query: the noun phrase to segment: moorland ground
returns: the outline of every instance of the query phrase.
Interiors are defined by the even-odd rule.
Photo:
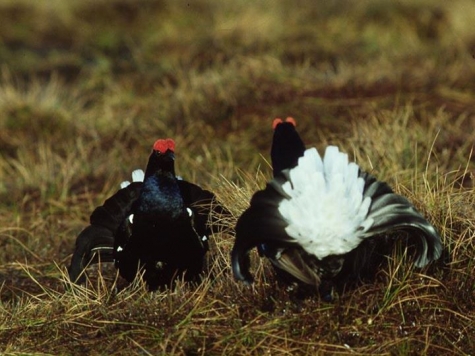
[[[280,354],[471,355],[475,354],[475,196],[474,192],[475,92],[475,12],[472,0],[370,1],[288,1],[132,0],[66,1],[1,0],[0,7],[0,352],[7,354],[120,354],[247,355]],[[364,168],[410,199],[441,233],[445,250],[442,259],[422,270],[415,269],[401,248],[380,269],[376,280],[341,294],[330,304],[316,297],[301,300],[277,284],[269,264],[256,258],[256,283],[251,289],[234,282],[229,267],[229,254],[233,241],[231,229],[253,193],[271,177],[269,158],[273,117],[295,116],[304,143],[320,148],[336,143]],[[161,137],[173,137],[177,144],[176,170],[182,177],[214,191],[234,215],[211,240],[210,268],[198,288],[180,283],[173,289],[148,294],[141,281],[125,288],[112,267],[90,268],[87,286],[70,286],[65,273],[77,235],[88,223],[89,213],[115,191],[133,169],[144,168],[153,141]]]

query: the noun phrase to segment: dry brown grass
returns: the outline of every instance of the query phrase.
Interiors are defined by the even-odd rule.
[[[473,355],[475,351],[475,193],[474,189],[475,95],[475,40],[472,1],[320,1],[237,1],[233,2],[145,0],[81,1],[6,0],[0,3],[0,194],[0,351],[4,354],[67,354],[300,355],[309,354],[440,355]],[[213,236],[209,271],[199,287],[180,283],[172,290],[149,293],[140,281],[126,287],[110,265],[90,269],[87,286],[71,286],[65,275],[75,240],[95,206],[101,204],[135,168],[144,167],[152,141],[160,137],[173,137],[177,143],[177,173],[215,192],[234,215],[222,225],[232,227],[252,195],[271,176],[268,164],[272,117],[294,115],[305,143],[319,147],[337,143],[363,167],[389,183],[397,192],[408,197],[442,234],[445,248],[443,259],[423,270],[414,269],[402,250],[396,252],[374,281],[341,294],[332,304],[313,298],[301,300],[277,284],[269,265],[255,256],[256,284],[250,289],[234,282],[228,264],[234,236],[224,232]]]

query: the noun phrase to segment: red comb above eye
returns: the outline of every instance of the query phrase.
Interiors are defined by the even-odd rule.
[[[168,145],[168,149],[173,152],[175,152],[175,143],[173,139],[167,138],[166,140]]]
[[[275,118],[273,121],[272,126],[274,130],[277,126],[278,125],[284,122],[282,120],[281,118]]]
[[[175,144],[173,140],[168,138],[169,139],[160,139],[155,142],[153,146],[153,150],[156,151],[163,153],[164,153],[168,150],[172,151],[173,153],[175,150]]]
[[[296,123],[295,119],[291,117],[287,117],[285,121],[292,124],[295,128],[296,127]]]

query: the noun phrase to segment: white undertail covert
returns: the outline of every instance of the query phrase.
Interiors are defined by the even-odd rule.
[[[367,197],[363,199],[364,181],[359,175],[359,168],[357,164],[348,162],[348,155],[339,151],[336,146],[327,146],[323,160],[315,148],[307,149],[295,168],[288,170],[289,180],[283,184],[282,188],[288,196],[281,201],[278,209],[288,224],[286,228],[287,234],[298,242],[306,252],[322,259],[330,255],[339,255],[347,253],[357,247],[363,238],[361,234],[372,225],[369,221],[365,222],[371,203],[371,198]]]

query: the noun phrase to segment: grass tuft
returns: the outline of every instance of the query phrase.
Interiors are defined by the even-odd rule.
[[[475,48],[473,1],[459,0],[445,3],[435,0],[386,2],[376,1],[316,2],[250,1],[225,2],[168,0],[57,1],[7,0],[0,4],[0,314],[0,346],[3,354],[219,355],[223,354],[336,355],[474,355],[475,326],[475,186],[474,182]],[[413,267],[409,252],[400,245],[378,272],[375,281],[341,293],[332,304],[316,298],[301,299],[277,283],[270,264],[251,253],[256,281],[252,288],[235,283],[229,267],[234,225],[254,192],[272,177],[269,161],[272,118],[294,116],[305,144],[322,149],[329,144],[337,144],[364,168],[410,199],[441,233],[444,245],[443,258],[422,270]],[[179,282],[172,288],[149,293],[141,278],[127,286],[110,263],[89,267],[86,286],[71,285],[66,274],[76,236],[87,224],[91,211],[117,190],[133,169],[145,167],[151,145],[159,137],[173,137],[177,143],[176,173],[216,193],[233,215],[220,221],[222,230],[212,238],[207,272],[198,286]]]

